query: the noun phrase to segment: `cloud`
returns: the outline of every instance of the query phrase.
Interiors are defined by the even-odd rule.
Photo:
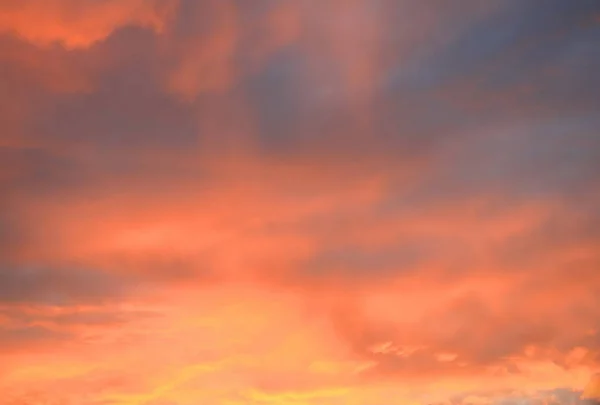
[[[591,400],[600,400],[600,384],[599,382],[600,378],[598,375],[594,375],[589,382],[585,388],[582,394],[582,399]]]
[[[80,404],[234,404],[238,403],[369,404],[573,404],[600,360],[599,313],[598,153],[596,83],[595,25],[588,23],[597,6],[584,0],[577,4],[506,1],[490,2],[349,1],[341,5],[306,1],[204,1],[0,2],[0,70],[7,79],[0,84],[0,119],[7,124],[0,138],[0,311],[0,342],[5,342],[0,373],[0,390],[21,403],[62,401]]]
[[[2,281],[2,288],[0,288],[0,301],[4,303],[9,302],[24,303],[45,303],[51,305],[59,305],[63,303],[92,301],[113,298],[118,294],[124,280],[115,280],[108,274],[96,271],[88,271],[81,269],[73,269],[65,270],[30,268],[1,268],[0,277]]]
[[[193,99],[198,93],[203,92],[223,91],[231,86],[236,74],[236,67],[233,60],[238,40],[238,33],[237,10],[232,1],[209,1],[201,3],[188,1],[184,2],[178,23],[185,26],[183,35],[176,35],[178,41],[186,43],[179,64],[171,74],[167,84],[169,90],[185,99]],[[191,28],[199,18],[203,22],[195,29]]]
[[[0,331],[0,341],[2,344],[2,351],[8,351],[8,352],[25,348],[29,350],[35,349],[36,344],[55,344],[68,338],[68,335],[39,327],[28,327],[24,328],[2,328]]]
[[[37,45],[45,46],[57,43],[71,49],[87,47],[106,38],[115,30],[123,26],[134,25],[150,28],[158,32],[163,30],[169,14],[177,3],[169,0],[163,1],[159,0],[93,1],[52,0],[48,1],[28,0],[16,2],[10,0],[2,2],[0,10],[0,31],[13,34]]]

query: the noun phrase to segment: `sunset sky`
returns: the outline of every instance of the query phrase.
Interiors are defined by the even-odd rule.
[[[0,0],[0,405],[576,405],[600,394],[600,330],[600,0]]]

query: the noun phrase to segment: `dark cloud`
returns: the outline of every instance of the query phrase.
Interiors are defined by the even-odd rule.
[[[335,277],[335,272],[342,279],[355,276],[363,283],[370,279],[382,281],[378,278],[393,275],[397,276],[401,272],[411,272],[419,269],[423,262],[434,253],[433,249],[429,249],[416,243],[399,244],[386,250],[370,252],[360,248],[351,246],[328,250],[322,252],[310,262],[306,266],[311,274],[315,277],[322,275],[326,277]]]
[[[52,330],[37,326],[13,328],[0,327],[0,351],[8,352],[25,349],[32,350],[40,346],[44,346],[62,343],[72,337],[70,334],[64,332]]]
[[[591,52],[590,43],[598,33],[596,29],[587,24],[599,10],[597,3],[593,0],[570,3],[559,1],[548,2],[535,1],[521,2],[510,1],[502,3],[497,12],[491,13],[467,25],[429,57],[433,59],[424,61],[425,72],[430,72],[428,83],[430,87],[440,87],[450,82],[466,78],[477,80],[485,91],[497,90],[502,91],[508,87],[524,84],[543,87],[544,91],[555,90],[568,90],[561,85],[566,84],[565,79],[573,86],[573,80],[579,81],[596,80],[596,75],[591,75],[594,65],[599,62],[597,52]],[[560,71],[553,83],[544,74],[560,66],[565,60],[571,60],[570,70]],[[578,53],[580,58],[570,59]],[[562,93],[559,97],[564,98],[566,94]],[[578,94],[577,98],[581,98],[582,94]]]
[[[34,267],[8,267],[3,264],[0,268],[0,301],[7,303],[36,303],[52,305],[59,305],[102,301],[115,298],[122,294],[126,283],[124,278],[101,271],[72,268],[68,269],[53,269]]]
[[[20,196],[34,197],[58,191],[63,191],[80,186],[90,177],[86,175],[87,168],[82,164],[72,157],[40,147],[0,147],[0,158],[6,165],[7,169],[0,183],[0,189],[9,202]]]
[[[581,393],[572,389],[560,388],[551,390],[540,390],[534,393],[528,395],[518,392],[495,392],[475,391],[455,396],[449,401],[453,405],[466,405],[480,403],[487,403],[495,405],[576,405],[587,403],[579,398]]]
[[[131,28],[117,31],[106,42],[91,50],[90,58],[105,57],[107,68],[96,78],[94,91],[67,95],[53,100],[31,126],[30,131],[36,136],[53,139],[61,144],[72,144],[95,148],[96,153],[101,153],[108,157],[124,151],[135,154],[138,149],[183,148],[194,146],[198,136],[195,119],[189,106],[181,103],[164,93],[160,67],[166,68],[156,53],[157,47],[155,35],[143,30]]]
[[[488,150],[473,150],[471,156],[454,156],[441,167],[446,176],[432,187],[461,188],[461,182],[471,181],[468,176],[480,176],[483,187],[494,188],[499,178],[510,183],[508,193],[518,186],[532,190],[545,186],[544,181],[584,184],[596,177],[598,141],[594,128],[598,125],[595,112],[598,108],[596,93],[600,86],[597,74],[600,54],[593,49],[599,34],[596,25],[585,24],[599,10],[596,1],[586,1],[570,4],[558,2],[552,4],[533,2],[504,2],[498,10],[456,29],[457,36],[450,35],[425,57],[415,60],[409,58],[405,69],[401,60],[390,72],[390,83],[381,90],[376,133],[392,138],[413,137],[415,143],[437,151],[500,141],[512,149],[504,152],[501,145],[490,146]],[[454,166],[466,168],[467,175],[454,172]],[[397,149],[402,150],[406,143],[400,142]]]

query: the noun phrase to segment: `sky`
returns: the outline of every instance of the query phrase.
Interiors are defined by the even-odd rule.
[[[0,0],[0,405],[592,405],[600,396],[600,42],[600,1],[589,0]]]

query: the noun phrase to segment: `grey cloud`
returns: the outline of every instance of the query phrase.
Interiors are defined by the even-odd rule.
[[[194,117],[190,106],[178,102],[163,91],[162,75],[166,67],[156,53],[156,39],[154,35],[144,30],[130,28],[117,31],[104,43],[97,48],[90,50],[89,58],[93,58],[96,52],[109,60],[109,68],[96,77],[95,90],[91,93],[80,93],[65,95],[55,100],[42,111],[30,130],[34,135],[48,137],[60,142],[68,142],[96,148],[96,152],[105,154],[109,157],[124,150],[135,154],[137,149],[152,148],[185,148],[195,144],[198,134]],[[133,54],[130,49],[136,50]]]
[[[107,273],[95,270],[75,269],[53,269],[30,267],[9,267],[3,264],[0,268],[0,301],[6,303],[36,303],[52,305],[62,305],[83,302],[99,302],[109,299],[113,299],[121,295],[124,291],[125,284],[123,279]]]
[[[37,326],[28,326],[15,328],[0,327],[0,351],[9,352],[13,350],[17,350],[22,348],[26,348],[30,350],[34,350],[39,345],[55,344],[63,342],[69,339],[72,336],[66,332],[56,331]]]

